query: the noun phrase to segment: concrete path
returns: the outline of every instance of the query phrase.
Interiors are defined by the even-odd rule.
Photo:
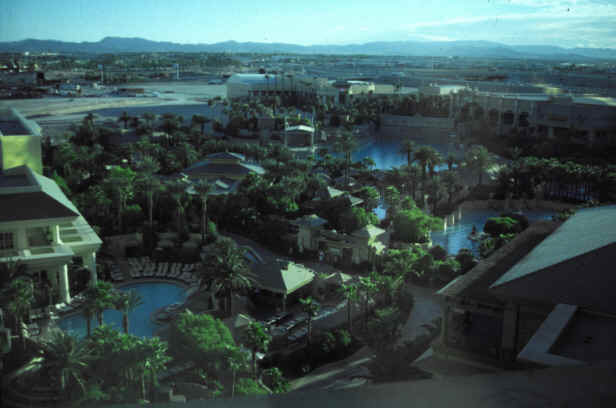
[[[414,296],[415,303],[408,320],[402,328],[402,335],[399,344],[403,344],[405,341],[409,341],[414,339],[420,335],[429,334],[427,329],[422,325],[430,324],[437,318],[442,317],[444,300],[434,294],[435,290],[430,288],[426,288],[411,284],[407,284]]]

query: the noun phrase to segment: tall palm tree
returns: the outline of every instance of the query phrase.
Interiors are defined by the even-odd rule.
[[[119,233],[123,233],[123,212],[128,200],[133,197],[134,189],[134,181],[136,177],[136,173],[129,168],[123,168],[119,166],[114,166],[105,180],[105,183],[115,196],[118,214],[118,227]]]
[[[348,184],[349,180],[349,171],[351,164],[351,158],[352,154],[358,147],[358,142],[352,132],[347,130],[343,130],[334,145],[334,150],[337,152],[344,153],[345,157],[345,184],[349,185]]]
[[[267,352],[267,350],[272,338],[265,330],[264,326],[258,322],[251,322],[247,328],[244,339],[245,345],[252,352],[252,367],[254,379],[257,379],[257,375],[256,352]]]
[[[123,122],[124,124],[124,129],[127,129],[127,125],[131,118],[125,110],[119,118],[118,117],[118,122]]]
[[[352,302],[358,299],[358,287],[356,283],[345,284],[343,283],[341,287],[341,291],[345,297],[347,301],[347,319],[348,329],[349,333],[352,333]]]
[[[147,214],[150,227],[151,229],[153,225],[153,200],[155,192],[159,190],[161,184],[159,180],[155,175],[160,169],[160,164],[153,156],[145,155],[137,167],[139,173],[136,175],[136,183],[142,188],[146,195],[148,212]]]
[[[153,126],[153,121],[154,121],[156,117],[157,116],[149,112],[146,112],[141,115],[141,116],[144,120],[145,121],[147,126],[151,129]]]
[[[457,185],[459,184],[460,180],[456,172],[452,170],[447,170],[449,171],[444,172],[442,177],[442,181],[444,185],[448,195],[448,208],[451,209],[453,195],[455,191]]]
[[[314,301],[313,297],[303,298],[299,299],[303,312],[307,313],[308,317],[307,324],[308,325],[307,332],[307,338],[308,344],[311,344],[312,338],[312,319],[317,315],[320,308],[320,305]]]
[[[410,166],[412,162],[412,155],[415,151],[417,147],[415,143],[411,140],[406,140],[402,142],[399,150],[401,154],[405,154],[407,157],[407,165]]]
[[[202,256],[202,270],[203,278],[201,282],[202,287],[209,284],[210,288],[222,292],[226,299],[226,312],[231,313],[233,309],[233,293],[240,290],[251,288],[253,284],[253,279],[250,275],[248,266],[244,256],[244,251],[238,248],[234,241],[226,237],[222,237],[217,240],[212,249],[206,254]]]
[[[204,117],[206,116],[196,114],[194,116],[193,114],[191,121],[194,126],[195,124],[200,126],[201,133],[202,137],[205,133],[205,132],[204,128],[206,123],[210,121]]]
[[[103,311],[112,307],[113,307],[114,293],[113,285],[111,283],[104,281],[98,281],[96,285],[88,288],[84,293],[87,307],[96,315],[99,327],[103,322]]]
[[[178,238],[182,232],[184,211],[185,212],[187,194],[186,193],[187,183],[183,180],[177,179],[179,180],[173,180],[167,183],[167,187],[170,197],[172,198],[176,205],[177,230]]]
[[[69,334],[61,330],[53,330],[49,339],[41,344],[43,352],[44,366],[58,373],[59,387],[61,392],[65,391],[69,381],[72,379],[80,386],[82,393],[85,393],[85,383],[83,377],[83,373],[88,366],[88,362],[92,357],[86,341],[79,341]]]
[[[198,195],[201,202],[201,239],[203,244],[205,243],[207,234],[207,201],[208,195],[212,189],[212,185],[204,177],[195,182],[193,187]]]
[[[135,290],[129,290],[131,291],[116,294],[113,300],[114,306],[116,310],[121,311],[123,316],[122,321],[122,325],[125,333],[128,334],[129,330],[129,313],[136,309],[139,306],[143,304],[142,298]]]
[[[466,160],[470,167],[475,168],[478,172],[478,185],[482,185],[482,177],[484,172],[493,162],[492,158],[488,150],[483,146],[474,146],[469,151],[467,155]]]
[[[28,277],[22,276],[15,279],[4,288],[2,292],[2,303],[13,317],[14,319],[15,328],[21,341],[22,346],[25,346],[25,338],[23,335],[22,324],[25,317],[29,315],[31,307],[35,299],[33,284],[32,280]]]

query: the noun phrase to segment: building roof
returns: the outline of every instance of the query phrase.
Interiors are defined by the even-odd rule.
[[[327,220],[324,219],[320,217],[315,214],[310,214],[312,215],[306,215],[300,218],[291,221],[292,224],[313,227],[318,227],[323,225],[327,223]]]
[[[239,161],[244,161],[245,159],[244,155],[238,153],[230,152],[220,152],[216,153],[210,154],[206,156],[206,159],[227,160],[234,161],[241,160]]]
[[[449,297],[467,297],[490,303],[501,303],[500,299],[488,290],[491,284],[500,277],[528,253],[557,227],[557,223],[550,221],[538,221],[533,223],[525,230],[504,246],[496,251],[489,257],[481,262],[465,274],[460,276],[438,291],[437,294]]]
[[[302,125],[297,125],[295,126],[291,126],[286,128],[285,131],[299,131],[310,132],[310,133],[314,132],[314,128],[310,126]]]
[[[278,293],[289,294],[311,282],[315,276],[314,272],[310,269],[302,265],[297,264],[287,260],[278,259],[262,263],[253,263],[253,273],[258,286],[264,289]]]
[[[223,177],[227,175],[232,176],[239,176],[246,175],[250,173],[264,174],[265,170],[260,166],[252,164],[242,163],[214,163],[209,160],[205,160],[195,164],[188,168],[183,170],[183,172],[189,175],[210,175]]]
[[[360,238],[365,238],[370,239],[375,238],[387,232],[383,229],[371,224],[368,224],[362,228],[355,231],[351,233],[351,235]]]
[[[580,210],[562,225],[494,283],[491,287],[496,287],[540,271],[551,266],[564,262],[612,244],[616,243],[616,206],[605,206]]]
[[[66,197],[54,181],[34,172],[24,165],[0,172],[0,222],[20,221],[53,218],[80,217],[78,210]],[[10,186],[5,184],[19,184]]]
[[[276,75],[268,74],[235,74],[228,78],[227,83],[239,83],[252,85],[253,84],[265,84],[269,82],[267,81],[272,81],[276,80]]]

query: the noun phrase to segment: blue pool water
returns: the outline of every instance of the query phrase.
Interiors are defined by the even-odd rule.
[[[119,290],[123,291],[134,290],[141,295],[143,304],[138,307],[129,314],[129,333],[142,337],[152,337],[158,328],[151,320],[150,315],[160,308],[173,303],[185,301],[186,293],[185,289],[175,284],[163,283],[139,283],[121,287]],[[85,336],[86,332],[86,321],[82,314],[76,314],[62,319],[58,322],[58,326],[64,330],[79,337]],[[103,322],[122,331],[122,314],[115,310],[106,310],[103,315]],[[97,326],[96,318],[92,318],[92,330]]]
[[[504,211],[496,210],[472,210],[462,214],[461,220],[456,224],[448,226],[446,230],[436,231],[432,231],[432,237],[433,245],[441,245],[450,254],[457,254],[460,249],[464,248],[471,249],[475,255],[479,255],[479,247],[478,243],[467,238],[472,231],[473,225],[477,227],[477,231],[481,232],[488,218],[498,216]],[[555,213],[554,211],[544,210],[527,210],[522,213],[531,221],[550,219]]]
[[[401,139],[393,139],[381,138],[377,141],[371,142],[361,145],[359,149],[352,154],[352,161],[360,161],[369,156],[375,163],[375,168],[381,170],[388,170],[394,167],[398,167],[407,164],[407,155],[399,152],[401,143]],[[453,143],[427,143],[417,142],[418,146],[424,145],[434,147],[445,159],[449,153],[460,159],[463,157],[463,151],[457,149]],[[434,167],[438,171],[448,168],[446,164]]]

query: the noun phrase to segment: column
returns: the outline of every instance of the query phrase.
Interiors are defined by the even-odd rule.
[[[56,244],[61,244],[62,242],[60,236],[60,230],[59,225],[54,225],[49,227],[51,231],[52,239],[53,243]]]
[[[451,306],[447,304],[444,308],[443,317],[441,324],[441,335],[442,345],[447,346],[448,324],[449,316],[451,308]]]
[[[511,362],[515,360],[516,354],[516,348],[518,328],[518,320],[519,310],[518,306],[510,302],[508,302],[504,311],[503,322],[502,345],[501,343],[502,353],[502,359],[506,362]]]
[[[71,300],[70,296],[70,292],[68,278],[68,268],[66,264],[58,267],[59,280],[60,301],[68,304]]]
[[[92,287],[96,285],[97,283],[96,257],[96,252],[92,251],[89,255],[83,256],[82,257],[83,262],[85,266],[90,272],[90,286]]]
[[[29,243],[28,243],[26,230],[25,228],[21,228],[16,231],[16,246],[17,250],[23,250],[28,248],[29,247]]]

